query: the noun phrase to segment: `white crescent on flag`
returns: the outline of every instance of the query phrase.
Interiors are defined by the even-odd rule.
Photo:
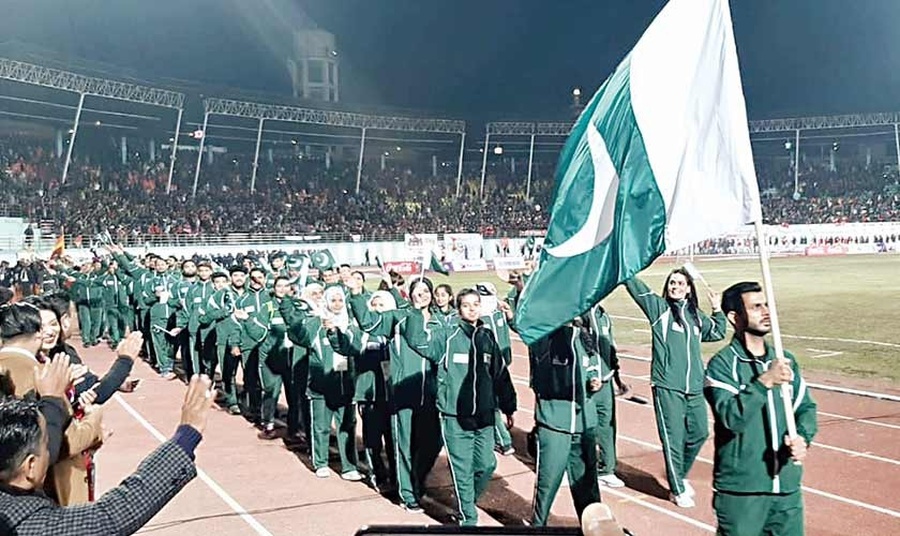
[[[592,120],[587,127],[587,139],[593,167],[593,191],[590,210],[583,226],[562,244],[544,249],[548,254],[560,258],[572,257],[589,251],[606,239],[613,230],[616,203],[619,184],[619,178],[604,141]]]

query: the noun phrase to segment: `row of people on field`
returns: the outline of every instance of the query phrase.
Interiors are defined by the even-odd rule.
[[[327,453],[332,426],[336,429],[343,479],[361,481],[356,448],[356,419],[359,412],[370,482],[380,489],[395,488],[404,509],[419,512],[426,478],[442,446],[447,448],[461,524],[476,523],[475,502],[485,489],[496,464],[493,449],[512,454],[512,442],[506,429],[512,426],[516,398],[508,368],[513,359],[510,338],[519,284],[504,301],[488,282],[454,295],[447,285],[434,286],[426,277],[413,280],[404,296],[391,277],[383,277],[382,290],[368,294],[364,275],[347,267],[322,270],[322,281],[307,280],[301,285],[273,256],[268,267],[233,267],[227,275],[201,263],[195,280],[183,264],[180,280],[167,275],[167,262],[155,260],[155,275],[137,266],[121,250],[113,248],[114,257],[136,278],[148,277],[157,303],[144,303],[148,309],[166,307],[167,317],[148,311],[149,327],[159,326],[152,350],[161,373],[168,374],[172,349],[179,346],[186,368],[221,376],[222,403],[231,413],[245,413],[261,426],[261,439],[275,438],[275,408],[282,386],[288,391],[287,440],[308,443],[317,477],[330,477]],[[686,477],[708,435],[706,404],[712,406],[716,424],[716,508],[722,524],[746,509],[745,495],[765,497],[791,507],[791,519],[802,521],[798,467],[790,459],[801,459],[815,432],[815,406],[793,361],[777,360],[763,338],[769,327],[760,287],[744,284],[729,288],[723,301],[711,293],[712,316],[700,311],[692,278],[685,270],[674,270],[668,277],[662,297],[635,278],[624,284],[651,323],[653,340],[651,380],[654,407],[672,501],[682,507],[693,507],[694,490]],[[618,368],[609,317],[599,305],[529,347],[529,383],[535,394],[535,450],[537,478],[532,523],[543,525],[565,473],[579,512],[600,498],[598,484],[623,485],[615,474],[615,416],[612,381]],[[792,384],[799,437],[783,441],[784,407],[771,388],[787,381]],[[735,327],[735,340],[704,367],[699,342],[724,339],[727,320]],[[764,454],[772,448],[774,461],[743,468],[743,458]],[[239,366],[244,372],[242,400],[238,398],[235,375]],[[179,344],[186,327],[189,338]]]

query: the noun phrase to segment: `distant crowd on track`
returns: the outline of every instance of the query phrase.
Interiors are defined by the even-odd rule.
[[[420,273],[409,278],[381,271],[376,291],[364,272],[335,261],[328,250],[296,255],[281,252],[180,259],[147,254],[139,259],[111,240],[95,259],[78,265],[63,257],[43,263],[55,287],[0,288],[0,368],[5,399],[0,405],[0,526],[19,534],[132,534],[195,476],[194,450],[201,439],[210,405],[254,423],[260,441],[282,440],[287,448],[308,454],[315,476],[366,484],[408,512],[421,512],[426,480],[443,448],[447,457],[456,500],[454,518],[462,526],[478,525],[477,501],[488,488],[499,456],[515,454],[511,434],[519,404],[510,374],[516,307],[532,269],[505,274],[512,289],[503,297],[489,280],[457,291]],[[647,318],[652,332],[651,381],[654,407],[671,501],[680,508],[694,508],[695,491],[687,476],[708,435],[707,410],[714,414],[714,506],[720,534],[803,534],[802,462],[817,430],[816,407],[792,355],[777,356],[765,338],[771,327],[765,296],[758,283],[739,282],[719,294],[709,289],[710,315],[701,310],[692,270],[675,268],[658,295],[636,277],[623,284]],[[601,501],[601,489],[626,486],[617,474],[615,397],[630,390],[621,380],[611,319],[600,303],[528,347],[530,388],[535,394],[534,428],[528,432],[528,451],[537,463],[530,525],[545,526],[562,481],[567,479],[577,513],[589,512],[598,534],[626,534],[607,509],[588,507]],[[173,437],[148,457],[129,480],[100,497],[95,496],[93,454],[103,445],[103,404],[117,391],[133,391],[132,364],[137,357],[146,360],[163,379],[189,382],[180,426]],[[83,364],[71,339],[77,321],[83,349],[106,342],[119,356],[103,377]],[[704,365],[699,343],[724,339],[728,323],[734,328],[733,340]],[[339,462],[328,460],[332,435],[338,444]],[[283,413],[277,404],[283,393],[288,405]]]

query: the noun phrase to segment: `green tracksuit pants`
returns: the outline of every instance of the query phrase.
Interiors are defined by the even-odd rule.
[[[246,408],[252,420],[258,421],[260,416],[262,395],[262,391],[260,378],[259,349],[256,347],[251,349],[242,349],[241,360],[241,364],[243,373],[242,396],[242,402]]]
[[[510,432],[506,427],[506,418],[498,409],[495,413],[495,422],[493,427],[494,437],[494,444],[500,452],[512,447],[512,438]]]
[[[592,396],[597,410],[598,424],[596,428],[596,436],[600,451],[599,455],[598,474],[602,476],[614,474],[617,465],[616,442],[616,414],[615,395],[612,381],[606,381],[599,392]]]
[[[274,424],[277,405],[283,386],[287,388],[288,394],[287,399],[290,413],[290,406],[295,406],[297,401],[292,399],[291,394],[292,383],[291,354],[290,350],[279,345],[275,345],[265,341],[259,350],[259,375],[262,393],[261,404],[261,424],[265,426]]]
[[[173,357],[174,355],[173,338],[167,334],[164,330],[168,329],[167,324],[158,320],[154,322],[152,320],[150,326],[152,341],[153,354],[156,366],[160,374],[164,374],[173,371],[174,361]]]
[[[221,367],[219,367],[219,363],[216,333],[213,328],[207,328],[207,330],[200,329],[195,335],[195,341],[194,348],[198,355],[199,365],[202,373],[207,374],[210,379],[214,379],[217,369],[221,374]]]
[[[110,343],[114,348],[124,337],[128,326],[127,322],[128,306],[110,306],[106,308]]]
[[[396,474],[396,464],[395,453],[391,431],[389,408],[387,402],[358,402],[359,411],[362,422],[362,434],[366,457],[366,461],[372,472],[371,477],[377,486],[386,486],[390,484]],[[386,465],[383,457],[386,452],[388,460]]]
[[[309,360],[305,350],[294,347],[290,349],[291,359],[291,376],[292,380],[286,394],[289,400],[295,400],[294,411],[289,401],[287,423],[289,436],[297,433],[302,426],[303,433],[307,436],[307,440],[311,442],[312,435],[310,406],[307,391],[309,371]]]
[[[717,519],[717,536],[804,536],[802,492],[798,491],[787,495],[763,494],[737,494],[718,492],[714,493],[713,504]]]
[[[670,491],[676,495],[682,494],[685,490],[683,480],[688,474],[708,435],[707,410],[706,402],[702,393],[690,395],[672,390],[654,387],[652,391],[657,427],[663,450],[666,473]]]
[[[317,470],[328,466],[329,443],[331,432],[332,423],[334,423],[337,433],[338,449],[341,461],[341,473],[343,474],[357,469],[356,430],[356,409],[353,403],[336,406],[329,406],[323,398],[310,398],[311,414],[311,423],[313,431],[313,437],[311,442],[313,467]]]
[[[597,476],[597,454],[596,429],[590,429],[580,434],[570,434],[539,426],[537,434],[536,476],[532,520],[532,526],[546,526],[552,505],[563,479],[563,474],[567,476],[576,511],[580,520],[582,512],[590,503],[601,501]]]
[[[81,338],[84,345],[92,345],[97,343],[99,338],[101,325],[101,308],[89,306],[86,304],[78,304],[77,308],[78,312],[79,327],[81,334]]]
[[[184,372],[188,379],[195,374],[199,374],[199,363],[194,363],[194,353],[192,349],[193,338],[186,328],[180,331],[176,337],[172,338],[173,348],[173,355],[179,355]]]
[[[216,345],[218,367],[221,371],[222,383],[222,390],[224,394],[223,404],[227,407],[237,405],[236,378],[237,369],[241,361],[240,357],[233,356],[231,353],[231,347],[227,345]]]
[[[442,437],[446,447],[450,469],[458,504],[459,523],[463,526],[476,526],[478,518],[476,502],[487,488],[497,464],[493,449],[494,443],[494,432],[492,426],[471,430],[463,429],[455,416],[441,416],[441,427]]]
[[[425,479],[433,466],[441,449],[438,415],[435,407],[421,407],[416,409],[406,408],[396,410],[392,418],[392,423],[397,471],[397,484],[401,501],[408,505],[417,505],[423,494]]]

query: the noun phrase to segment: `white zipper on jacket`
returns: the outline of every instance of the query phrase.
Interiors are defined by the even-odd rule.
[[[575,340],[578,328],[572,327],[571,347],[572,353],[572,384],[573,388],[572,393],[570,427],[570,433],[574,434],[576,430],[575,418],[576,416],[576,367],[579,366],[577,353],[575,349]]]
[[[687,300],[684,300],[681,306],[681,319],[684,324],[683,328],[684,328],[686,340],[687,360],[686,378],[685,389],[685,393],[690,394],[690,384],[691,362],[691,350],[690,346],[692,333],[692,326],[689,324],[684,310]]]
[[[473,402],[472,413],[473,417],[476,413],[477,405],[477,371],[478,367],[477,352],[477,348],[475,342],[475,336],[479,327],[476,326],[472,334],[470,342],[471,342],[472,354],[474,356],[475,360],[473,368]]]

